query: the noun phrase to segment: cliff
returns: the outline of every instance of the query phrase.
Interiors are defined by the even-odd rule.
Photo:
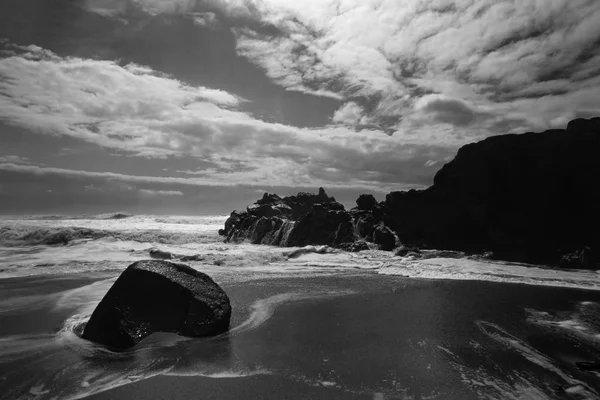
[[[495,136],[462,147],[452,161],[443,166],[428,189],[389,193],[384,201],[378,204],[371,195],[361,195],[357,201],[357,207],[348,211],[321,189],[318,195],[301,194],[284,198],[267,194],[243,213],[234,212],[221,233],[229,240],[248,239],[253,242],[286,246],[301,246],[309,244],[326,244],[353,250],[366,248],[363,242],[372,242],[388,250],[400,245],[464,251],[471,253],[490,253],[496,259],[582,268],[598,268],[600,241],[600,117],[588,120],[579,119],[570,122],[565,130]]]

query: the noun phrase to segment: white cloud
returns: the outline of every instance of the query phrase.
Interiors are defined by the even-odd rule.
[[[215,13],[211,12],[204,12],[202,13],[194,13],[190,14],[193,18],[194,23],[199,26],[208,27],[219,27],[220,23]]]
[[[175,196],[184,196],[184,193],[180,191],[170,190],[156,190],[144,189],[140,189],[139,191],[141,195],[149,197],[153,197],[168,196],[166,197]]]
[[[333,123],[334,122],[352,126],[360,124],[365,126],[368,122],[367,118],[363,115],[364,109],[354,102],[348,102],[343,105],[337,110],[335,112],[332,118]]]
[[[78,172],[31,166],[27,169],[19,168],[20,172],[67,174],[143,182],[147,181],[199,185],[217,185],[290,186],[313,187],[317,185],[342,187],[357,186],[381,189],[406,184],[420,185],[430,180],[430,173],[422,166],[428,159],[449,154],[467,139],[454,137],[441,130],[435,142],[430,141],[432,136],[388,136],[374,128],[357,130],[331,126],[318,129],[306,129],[258,120],[234,108],[244,104],[235,95],[202,87],[191,87],[142,65],[123,65],[113,62],[60,57],[45,50],[30,46],[22,54],[0,59],[0,118],[43,134],[66,135],[132,155],[150,157],[192,156],[212,166],[186,175],[167,178],[137,177],[106,173]],[[356,113],[358,106],[346,106],[346,118],[352,118],[352,108]],[[3,168],[16,168],[9,161]]]
[[[404,1],[313,0],[301,2],[281,0],[266,0],[257,3],[261,22],[275,25],[283,34],[277,35],[260,34],[244,29],[238,29],[238,51],[263,68],[275,82],[291,89],[304,86],[323,87],[348,99],[359,97],[374,99],[378,103],[369,114],[374,119],[395,116],[399,119],[413,115],[415,103],[425,94],[434,93],[462,101],[466,108],[486,108],[491,112],[481,116],[501,115],[508,110],[515,111],[519,107],[511,101],[522,96],[537,97],[524,99],[527,111],[518,114],[525,126],[536,127],[542,120],[545,127],[559,115],[544,95],[564,96],[565,91],[572,95],[561,97],[561,107],[575,112],[589,104],[590,97],[581,92],[591,87],[600,92],[600,85],[597,81],[600,52],[597,43],[600,32],[600,4],[596,0],[514,1],[481,0],[431,1],[410,0]],[[458,127],[465,124],[458,118]]]
[[[566,113],[576,114],[583,109],[591,109],[600,114],[600,107],[589,92],[600,91],[598,67],[600,63],[600,3],[596,0],[451,0],[414,0],[396,1],[374,0],[207,0],[132,0],[135,5],[152,14],[165,13],[190,14],[211,11],[220,19],[227,20],[236,35],[238,53],[264,69],[269,78],[287,89],[364,105],[363,115],[372,125],[398,131],[399,135],[421,134],[427,136],[431,130],[448,133],[448,125],[458,122],[452,134],[474,137],[474,132],[484,132],[484,136],[503,132],[493,128],[509,126],[513,129],[545,129]],[[431,93],[462,102],[464,109],[480,110],[472,121],[445,116],[438,101],[438,115],[430,115],[427,123],[414,104]],[[126,13],[122,5],[111,0],[87,0],[94,7],[121,15]],[[459,102],[447,103],[448,115]],[[467,124],[472,131],[462,132]],[[363,119],[353,119],[360,125]]]
[[[23,157],[15,155],[7,155],[3,156],[0,156],[0,163],[4,163],[23,164],[30,164],[30,160],[26,157]]]

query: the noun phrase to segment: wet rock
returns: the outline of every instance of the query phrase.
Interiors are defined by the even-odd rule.
[[[571,253],[564,254],[559,262],[559,266],[563,268],[574,269],[589,269],[593,267],[593,263],[592,261],[594,258],[591,248],[586,246]]]
[[[395,250],[395,256],[404,257],[421,255],[421,252],[418,247],[414,246],[409,246],[403,245],[401,246]]]
[[[338,246],[341,249],[345,251],[352,252],[358,252],[362,251],[369,250],[369,247],[367,242],[363,241],[356,241],[358,242],[353,242],[343,243]]]
[[[173,258],[173,256],[170,252],[157,249],[151,249],[149,252],[150,257],[154,259],[169,260]]]
[[[396,237],[393,231],[387,227],[382,225],[378,225],[374,230],[373,235],[373,243],[379,245],[380,249],[383,250],[390,251],[394,249],[396,245]]]
[[[210,277],[183,264],[176,264],[166,261],[149,260],[137,262],[129,266],[119,277],[95,309],[84,330],[82,337],[117,350],[130,348],[147,336],[155,332],[173,332],[185,336],[200,337],[217,335],[228,330],[231,316],[231,306],[227,294]]]
[[[321,188],[318,194],[301,193],[283,198],[267,194],[245,213],[232,213],[221,233],[230,241],[262,236],[260,243],[287,246],[318,244],[349,248],[348,243],[360,241],[373,241],[383,249],[392,250],[397,242],[423,249],[444,249],[470,254],[493,254],[494,259],[539,264],[557,265],[566,268],[600,269],[600,190],[596,190],[600,175],[600,118],[571,120],[566,129],[556,129],[538,133],[498,135],[461,147],[453,160],[443,166],[435,176],[433,186],[423,190],[396,191],[388,194],[384,202],[377,203],[372,195],[361,195],[357,200],[357,208],[347,211]],[[271,218],[270,229],[264,220],[256,227],[260,218]],[[285,206],[285,211],[275,210]]]

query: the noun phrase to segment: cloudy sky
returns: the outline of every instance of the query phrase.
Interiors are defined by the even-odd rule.
[[[64,0],[7,0],[0,2],[0,213],[88,213],[118,211],[191,214],[227,213],[253,201],[265,191],[289,194],[322,186],[349,206],[359,193],[370,192],[380,199],[391,190],[428,186],[439,167],[453,157],[461,145],[493,135],[564,127],[571,118],[600,116],[600,1],[594,0]]]

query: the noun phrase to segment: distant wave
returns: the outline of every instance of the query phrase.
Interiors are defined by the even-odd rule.
[[[68,245],[80,240],[92,240],[111,237],[118,240],[143,242],[146,243],[179,244],[206,242],[217,241],[219,238],[216,233],[210,233],[202,232],[198,233],[188,232],[172,232],[155,229],[151,230],[114,231],[77,227],[44,228],[32,227],[4,227],[0,228],[0,245],[9,247],[20,246],[49,245]]]
[[[136,216],[130,213],[124,212],[114,212],[112,213],[105,213],[94,215],[63,215],[59,214],[39,215],[11,216],[6,216],[12,219],[33,220],[49,221],[62,220],[82,220],[86,219],[105,220],[115,220],[128,218]]]
[[[97,219],[112,220],[129,218],[134,216],[134,214],[123,212],[115,212],[117,213],[100,214],[95,216],[94,218]]]

